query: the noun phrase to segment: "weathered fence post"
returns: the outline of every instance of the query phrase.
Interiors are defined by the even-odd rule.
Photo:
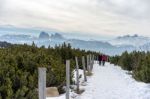
[[[89,56],[89,60],[88,58],[89,62],[89,72],[91,72],[91,66],[90,57],[90,53]]]
[[[66,63],[66,99],[69,99],[69,95],[70,87],[70,60],[67,60]]]
[[[85,62],[85,58],[86,57],[82,56],[82,60],[83,70],[84,77],[84,81],[87,81],[86,72]]]
[[[38,89],[39,95],[39,99],[46,99],[46,68],[41,68],[43,67],[39,68],[38,69],[38,74],[39,72],[38,79],[38,85],[39,91]]]
[[[94,59],[95,55],[93,55],[93,65],[95,62],[95,57]]]
[[[94,59],[95,55],[93,55],[93,66],[95,62],[95,57]]]
[[[90,73],[92,70],[92,60],[91,53],[89,58],[90,66]]]
[[[87,55],[87,68],[88,74],[90,72],[89,63],[89,55]]]
[[[94,55],[92,53],[92,64],[91,68],[93,71],[94,59]]]
[[[99,64],[99,55],[97,55],[97,64]]]
[[[79,92],[79,70],[78,59],[79,58],[75,57],[76,63],[76,78],[77,90],[76,88],[78,94]]]
[[[97,64],[99,64],[99,56],[97,54]]]

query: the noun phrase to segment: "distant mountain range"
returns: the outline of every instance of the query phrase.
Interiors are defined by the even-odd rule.
[[[50,38],[49,34],[43,31],[42,31],[39,36],[39,39],[50,39]]]
[[[1,42],[0,40],[0,48],[4,48],[9,47],[13,44],[10,43],[8,43],[5,41],[6,42]]]
[[[78,48],[88,50],[94,50],[92,51],[102,52],[109,55],[116,55],[120,54],[125,51],[132,52],[130,51],[136,50],[140,50],[145,51],[150,50],[150,38],[136,35],[136,34],[132,36],[128,35],[118,37],[114,39],[110,40],[103,42],[105,41],[88,40],[70,39],[65,38],[64,36],[59,33],[54,33],[50,35],[47,33],[43,31],[39,34],[39,37],[35,37],[28,35],[4,35],[0,36],[0,40],[2,41],[6,41],[15,44],[13,43],[21,44],[25,43],[30,44],[32,44],[33,41],[39,46],[45,45],[47,48],[50,44],[50,46],[60,45],[59,44],[65,43],[63,42],[69,43],[73,46],[71,47]]]
[[[128,35],[127,35],[120,37],[118,37],[112,40],[109,40],[108,42],[113,45],[117,46],[128,45],[135,47],[139,47],[144,45],[145,44],[150,42],[150,38],[149,37],[139,36],[136,34],[132,36]]]

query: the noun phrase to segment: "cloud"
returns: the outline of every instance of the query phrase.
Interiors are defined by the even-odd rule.
[[[90,33],[96,35],[103,35],[101,34],[110,35],[119,35],[125,33],[139,33],[137,32],[148,34],[146,33],[150,32],[149,28],[150,16],[149,12],[150,10],[150,1],[148,0],[94,0],[43,0],[2,0],[6,2],[4,2],[0,1],[1,7],[4,7],[0,11],[0,25],[10,24],[19,27],[32,27],[51,28],[66,32],[75,33],[73,32],[77,31],[81,33]]]
[[[3,8],[5,4],[5,0],[0,0],[0,12],[2,12]],[[1,13],[0,14],[1,16]]]
[[[127,16],[128,17],[136,18],[140,18],[145,19],[145,18],[149,19],[150,17],[149,10],[150,12],[150,1],[148,0],[99,0],[97,1],[102,7],[104,4],[104,8],[105,8],[110,10],[116,13]],[[103,5],[101,5],[102,3]]]

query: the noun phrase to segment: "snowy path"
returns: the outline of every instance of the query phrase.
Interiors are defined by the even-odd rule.
[[[87,87],[86,88],[87,90],[84,94],[83,92],[82,99],[84,99],[150,99],[150,97],[149,98],[148,97],[148,96],[146,98],[146,93],[148,93],[148,89],[147,88],[147,92],[145,88],[149,87],[146,84],[142,83],[138,83],[134,80],[130,76],[126,74],[126,71],[121,70],[121,68],[116,66],[110,65],[112,64],[107,63],[105,67],[97,65],[94,66],[94,71],[93,69],[94,74],[91,78],[90,80],[89,78],[89,83]],[[150,90],[149,89],[149,94],[147,94],[150,96]],[[87,96],[88,94],[88,97],[83,97],[86,96]]]
[[[150,85],[143,83],[138,82],[134,80],[131,76],[127,74],[127,71],[122,70],[120,67],[112,65],[113,64],[106,63],[106,66],[100,66],[97,64],[94,65],[93,74],[93,76],[89,77],[88,78],[87,86],[83,86],[81,87],[85,89],[85,92],[74,99],[150,99]],[[60,96],[62,97],[52,98],[46,98],[49,99],[65,99],[65,95]],[[73,99],[72,97],[71,99]]]

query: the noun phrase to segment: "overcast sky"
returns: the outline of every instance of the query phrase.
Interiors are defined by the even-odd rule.
[[[136,33],[140,35],[145,35],[150,36],[150,0],[0,0],[0,25],[12,25],[18,27],[36,27],[50,29],[55,29],[63,32],[70,33],[74,33],[76,32],[85,34],[88,33],[92,35],[99,35],[116,36],[120,35],[131,34],[131,35]]]

